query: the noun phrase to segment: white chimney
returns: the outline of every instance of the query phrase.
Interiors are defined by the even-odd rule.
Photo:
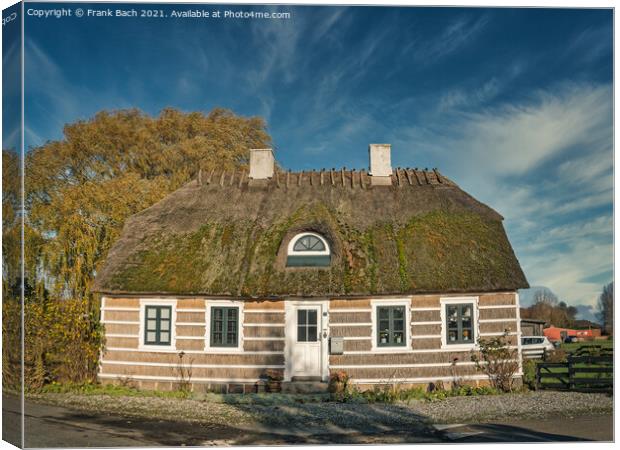
[[[391,144],[370,144],[369,147],[370,171],[371,179],[372,184],[391,184],[392,167],[391,164]]]
[[[271,148],[264,149],[250,149],[250,164],[249,179],[265,179],[272,178],[274,174],[274,164],[275,162],[273,152]]]

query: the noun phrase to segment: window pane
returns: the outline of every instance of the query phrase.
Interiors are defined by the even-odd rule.
[[[389,321],[387,320],[382,320],[380,321],[379,322],[379,330],[382,331],[389,331]]]
[[[472,334],[471,329],[463,329],[462,332],[462,340],[466,341],[470,341],[472,338]]]
[[[315,326],[309,326],[307,329],[307,338],[308,342],[316,342],[317,340],[317,327]]]
[[[169,343],[170,339],[170,335],[169,332],[161,332],[160,335],[160,342],[163,343]]]
[[[471,318],[472,314],[472,309],[471,305],[466,305],[462,307],[462,316],[464,317]]]
[[[161,308],[160,311],[160,317],[163,319],[169,319],[170,317],[170,309],[168,308]]]
[[[379,319],[388,319],[389,317],[389,309],[387,308],[378,308],[378,313]]]
[[[404,329],[404,320],[400,319],[402,320],[394,320],[393,323],[393,330],[396,331],[403,331]]]
[[[156,341],[156,333],[154,332],[147,332],[146,335],[146,339],[147,343],[152,343]]]
[[[307,340],[307,330],[305,326],[301,325],[302,326],[298,326],[298,342],[306,342]]]
[[[389,332],[384,331],[380,331],[379,334],[379,343],[382,344],[388,344],[389,342]]]
[[[308,324],[311,325],[317,325],[317,311],[315,310],[309,310],[308,313]]]
[[[299,309],[297,312],[298,321],[298,325],[304,325],[308,322],[306,322],[307,318],[307,311],[305,310]]]
[[[228,320],[231,321],[231,320],[236,321],[238,309],[236,308],[229,308],[227,309],[228,315]]]
[[[449,341],[456,341],[457,339],[457,331],[455,330],[450,330],[448,333],[448,337]]]
[[[394,336],[393,343],[396,344],[403,344],[405,339],[404,337],[404,333],[402,331],[400,332],[395,332],[393,338]]]
[[[393,318],[396,319],[400,319],[404,318],[404,308],[400,307],[396,308],[393,308]]]
[[[155,319],[157,314],[157,310],[155,308],[147,307],[147,318],[151,318]]]
[[[160,321],[160,330],[165,331],[169,331],[170,327],[170,322],[167,320],[162,320],[164,321]]]
[[[147,320],[147,330],[156,330],[157,321],[155,320]]]
[[[222,320],[223,318],[223,309],[221,308],[212,308],[212,313],[215,321],[216,320]]]
[[[463,328],[471,328],[471,318],[469,317],[467,318],[463,318],[461,322]]]
[[[223,336],[221,332],[214,332],[213,335],[213,343],[216,344],[222,344],[222,338]]]

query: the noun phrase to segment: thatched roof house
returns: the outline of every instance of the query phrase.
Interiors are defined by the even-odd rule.
[[[330,326],[340,309],[353,306],[354,322],[368,325],[368,341],[381,342],[370,334],[373,299],[408,299],[408,316],[416,307],[416,299],[438,299],[419,311],[443,316],[441,298],[475,298],[477,315],[481,297],[510,299],[507,319],[515,321],[518,314],[516,290],[528,285],[503,228],[501,215],[460,189],[458,185],[436,170],[391,169],[389,145],[371,145],[371,171],[332,170],[293,173],[276,171],[271,150],[252,151],[250,173],[218,171],[202,175],[151,207],[129,218],[95,283],[109,305],[117,299],[135,298],[136,311],[151,298],[199,301],[208,316],[209,301],[243,302],[246,314],[251,304],[278,306],[284,326],[287,304],[327,300],[320,310],[331,320],[314,324],[334,338],[337,334]],[[448,338],[446,327],[421,335],[429,342]],[[335,355],[328,357],[326,343],[320,374],[327,374]],[[373,345],[362,346],[364,334],[342,339],[372,351]],[[410,350],[415,350],[415,331],[397,338],[412,342]],[[201,337],[209,335],[209,323],[205,315]],[[440,320],[425,320],[431,325],[441,325]],[[278,323],[273,312],[269,323]]]

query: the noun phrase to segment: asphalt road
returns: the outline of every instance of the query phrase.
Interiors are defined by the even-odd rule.
[[[249,429],[182,422],[139,419],[99,414],[90,414],[61,407],[39,404],[27,401],[25,421],[26,447],[110,447],[153,446],[266,445],[317,444],[385,444],[435,442],[522,442],[594,440],[611,441],[613,437],[613,417],[609,416],[564,418],[530,421],[514,421],[510,423],[482,424],[473,425],[461,424],[430,426],[422,425],[414,430],[410,429],[385,430],[380,434],[340,432],[304,432],[289,430]],[[3,439],[19,443],[20,406],[19,398],[3,396]]]

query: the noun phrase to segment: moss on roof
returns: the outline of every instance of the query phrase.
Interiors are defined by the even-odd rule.
[[[309,173],[305,182],[274,180],[256,187],[239,175],[239,181],[222,175],[216,183],[200,185],[192,182],[128,221],[96,281],[96,290],[108,293],[159,293],[240,296],[324,296],[513,290],[527,287],[527,282],[506,236],[500,215],[462,191],[450,179],[436,177],[434,182],[416,183],[406,176],[411,182],[393,186],[369,187],[360,175],[360,186],[355,188],[355,173],[339,174],[341,184],[320,184],[317,173],[316,183],[310,184]],[[293,235],[302,230],[311,230],[324,234],[332,248],[332,262],[329,268],[285,268],[286,244]]]

